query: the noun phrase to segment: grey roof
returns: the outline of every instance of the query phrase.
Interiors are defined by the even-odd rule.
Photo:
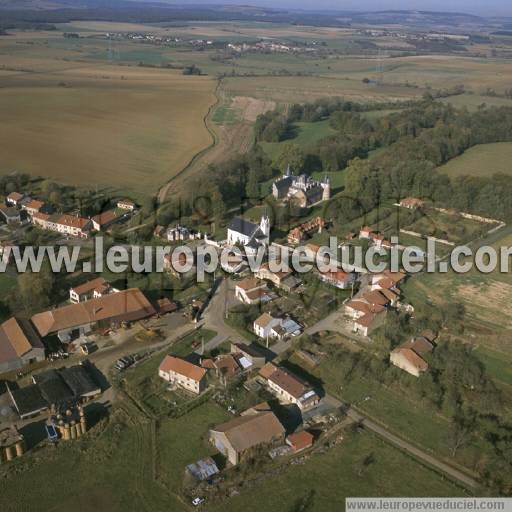
[[[274,186],[279,190],[285,189],[290,187],[293,181],[293,177],[291,176],[287,176],[273,182],[273,186]]]
[[[11,390],[11,396],[16,409],[20,416],[36,414],[38,412],[48,408],[48,404],[42,395],[38,385],[33,384],[26,387]]]
[[[77,365],[69,368],[63,368],[59,371],[60,375],[69,388],[70,388],[76,397],[81,397],[98,393],[102,390],[94,381],[89,372],[82,366]]]
[[[38,386],[42,396],[49,404],[58,405],[69,401],[73,399],[73,393],[62,379],[57,370],[48,370],[33,377],[34,382]]]
[[[259,225],[246,220],[239,217],[234,217],[231,221],[228,227],[229,230],[235,231],[249,237],[251,237],[259,227]]]
[[[202,481],[207,479],[214,475],[219,473],[219,469],[214,461],[210,456],[195,463],[187,465],[186,469],[199,481]]]

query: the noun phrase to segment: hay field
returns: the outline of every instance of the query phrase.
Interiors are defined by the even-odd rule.
[[[151,194],[186,166],[193,156],[211,143],[211,136],[205,126],[204,117],[215,100],[215,79],[203,76],[183,76],[179,70],[159,69],[95,62],[83,58],[83,52],[89,52],[91,47],[105,49],[106,42],[99,39],[80,41],[80,47],[65,44],[64,38],[53,41],[42,34],[34,41],[20,33],[11,38],[0,38],[0,61],[4,68],[0,76],[0,116],[3,120],[0,138],[0,173],[9,173],[14,169],[66,183],[94,187],[109,187]]]
[[[493,174],[500,173],[512,176],[512,143],[505,142],[499,143],[485,144],[474,146],[458,157],[451,160],[437,169],[451,177],[455,177],[463,175],[480,176],[492,176]]]
[[[224,79],[224,86],[227,93],[236,96],[248,96],[266,100],[270,100],[280,103],[306,102],[321,98],[337,96],[357,101],[401,101],[411,99],[420,95],[422,91],[417,89],[399,86],[375,85],[375,86],[363,84],[360,80],[340,79],[325,77],[306,76],[294,77],[276,77],[232,77]]]

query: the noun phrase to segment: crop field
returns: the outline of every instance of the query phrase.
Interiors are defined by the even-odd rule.
[[[444,165],[438,168],[439,171],[453,177],[468,175],[471,176],[491,176],[498,173],[512,176],[512,143],[506,142],[498,143],[478,145],[471,148],[461,155],[451,160]]]
[[[0,53],[3,63],[12,71],[0,75],[0,115],[4,121],[0,143],[0,173],[7,173],[14,169],[72,184],[94,187],[105,187],[151,193],[183,168],[195,154],[210,143],[211,137],[204,125],[203,119],[210,105],[215,101],[214,90],[215,82],[208,77],[184,76],[177,71],[70,61],[55,49],[50,52],[42,49],[42,56],[21,46],[21,55],[12,55],[12,43],[0,39]]]

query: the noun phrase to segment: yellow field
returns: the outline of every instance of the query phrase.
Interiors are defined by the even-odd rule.
[[[22,45],[18,56],[11,51],[13,42],[7,41],[11,48],[2,47],[3,39],[0,43],[0,57],[5,69],[0,73],[0,115],[2,122],[0,141],[0,173],[8,173],[14,169],[72,184],[137,190],[144,193],[156,192],[160,186],[186,166],[195,154],[211,143],[211,137],[204,124],[204,117],[215,100],[214,90],[215,81],[208,77],[184,76],[178,71],[67,60],[53,49],[46,51],[44,46],[28,53]]]

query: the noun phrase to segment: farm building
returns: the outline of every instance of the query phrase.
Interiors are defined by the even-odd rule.
[[[155,310],[141,291],[137,287],[91,300],[65,306],[33,315],[31,320],[40,336],[44,337],[56,333],[61,341],[69,341],[87,334],[96,326],[108,326],[137,321],[155,315]]]
[[[21,221],[20,211],[13,207],[7,206],[4,204],[0,204],[0,215],[7,224],[13,224],[22,222]]]
[[[215,446],[221,454],[223,454],[232,465],[236,465],[246,460],[255,454],[260,447],[270,447],[284,443],[285,429],[272,411],[265,411],[238,417],[226,423],[217,426],[210,430],[210,440]]]
[[[3,372],[20,368],[31,363],[42,361],[45,359],[45,349],[39,337],[32,326],[28,321],[13,317],[0,325],[0,372]]]
[[[32,376],[32,384],[22,388],[12,389],[8,386],[8,392],[14,407],[22,419],[34,416],[42,412],[52,409],[65,407],[71,404],[89,400],[101,394],[101,388],[96,382],[85,364],[70,367],[50,370]]]

